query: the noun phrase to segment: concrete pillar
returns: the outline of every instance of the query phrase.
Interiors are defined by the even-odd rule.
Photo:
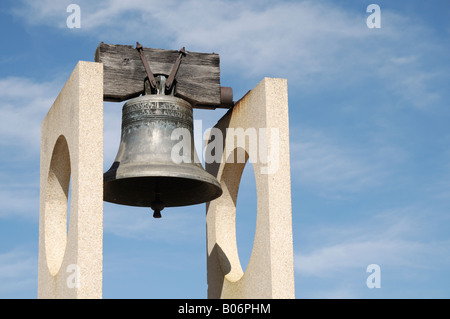
[[[102,298],[103,186],[103,64],[79,61],[42,123],[41,130],[40,195],[38,287],[38,298]],[[70,205],[70,219],[67,227],[67,206]]]
[[[255,88],[248,93],[226,114],[222,117],[212,131],[210,140],[206,147],[205,162],[207,171],[216,176],[223,188],[223,196],[207,204],[207,266],[208,298],[295,298],[294,281],[291,199],[289,144],[289,129],[287,83],[286,79],[264,78]],[[241,176],[246,163],[250,157],[253,166],[256,181],[257,197],[257,217],[254,242],[250,260],[244,273],[239,260],[236,238],[236,202]],[[211,154],[215,157],[220,154],[221,160],[209,163]]]

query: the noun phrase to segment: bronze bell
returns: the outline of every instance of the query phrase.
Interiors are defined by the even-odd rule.
[[[160,89],[156,94],[147,94],[131,99],[124,104],[122,111],[121,141],[117,155],[111,167],[104,175],[104,200],[113,203],[132,206],[151,207],[154,211],[153,217],[161,217],[160,212],[166,207],[184,206],[204,203],[215,199],[222,194],[220,183],[210,174],[203,169],[195,151],[193,136],[193,110],[191,104],[181,98],[164,94],[164,89]],[[189,156],[189,160],[178,163],[173,159],[174,153],[174,148],[181,140],[173,139],[172,132],[178,128],[186,129],[190,136],[190,150],[182,149]]]

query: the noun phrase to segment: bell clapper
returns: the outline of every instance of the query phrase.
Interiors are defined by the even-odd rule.
[[[156,218],[161,218],[162,217],[160,211],[161,210],[154,210],[153,217]]]
[[[161,218],[161,213],[160,213],[165,207],[164,203],[160,200],[159,195],[157,192],[155,200],[151,203],[151,207],[154,212],[153,217],[156,218]]]

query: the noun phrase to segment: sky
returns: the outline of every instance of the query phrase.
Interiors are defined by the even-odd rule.
[[[100,42],[133,45],[139,42],[146,47],[214,53],[220,54],[221,85],[232,87],[236,101],[266,77],[285,78],[288,84],[295,297],[300,299],[319,298],[450,298],[450,90],[450,2],[446,0],[420,1],[345,0],[341,1],[191,0],[184,1],[112,0],[99,1],[1,0],[0,7],[0,192],[0,298],[36,298],[38,257],[40,124],[78,61],[94,61],[95,50]],[[205,204],[165,210],[162,219],[155,220],[148,209],[104,203],[103,298],[207,298]],[[236,228],[239,256],[244,270],[251,255],[256,218],[256,189],[252,165],[248,162],[243,174],[237,202]],[[112,164],[119,144],[122,103],[106,102],[104,106],[104,171]],[[194,116],[205,129],[213,126],[226,111],[195,109]],[[67,7],[73,3],[80,7],[80,27],[69,28]],[[378,265],[379,287],[369,288],[367,266]],[[367,7],[373,3],[379,6],[379,26],[370,28],[373,17]]]

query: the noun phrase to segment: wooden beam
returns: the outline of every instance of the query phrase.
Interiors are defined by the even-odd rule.
[[[227,101],[220,100],[223,89],[220,85],[220,59],[218,54],[191,52],[187,51],[187,55],[183,57],[176,76],[176,89],[174,95],[189,101],[194,107],[203,108],[230,107],[229,96]],[[141,95],[144,89],[145,69],[136,48],[130,45],[118,45],[106,44],[102,42],[97,48],[95,54],[95,61],[103,63],[104,69],[104,101],[120,102]],[[174,63],[179,55],[179,51],[148,48],[144,48],[144,53],[153,75],[163,74],[168,76]]]

